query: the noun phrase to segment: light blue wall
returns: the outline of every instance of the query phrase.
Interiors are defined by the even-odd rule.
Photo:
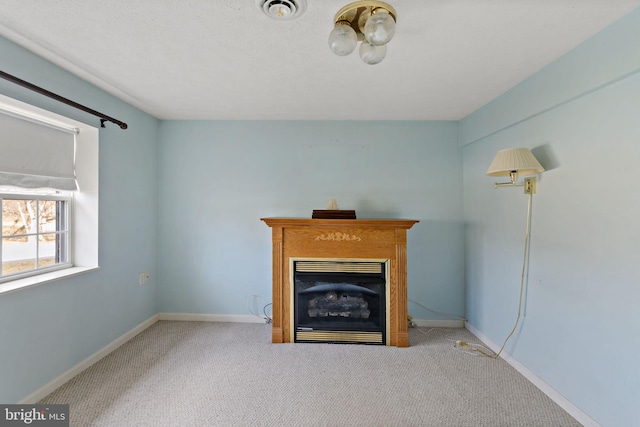
[[[262,303],[269,302],[271,293],[271,231],[259,218],[274,216],[310,218],[313,209],[324,209],[330,198],[336,198],[342,209],[355,209],[359,218],[407,218],[421,220],[408,233],[408,292],[411,299],[438,310],[458,315],[463,315],[463,292],[462,157],[457,142],[457,122],[389,122],[303,121],[299,122],[193,121],[161,122],[160,175],[160,310],[164,312],[228,314],[250,314],[245,303],[250,294],[262,295]],[[438,317],[410,302],[409,310],[416,318],[431,319]]]
[[[99,270],[74,277],[11,293],[0,295],[0,402],[9,403],[21,400],[142,322],[157,312],[157,249],[157,120],[122,102],[8,41],[0,37],[0,68],[4,71],[128,123],[130,129],[122,130],[112,123],[100,130]],[[99,127],[99,119],[0,79],[0,93],[94,126]],[[138,286],[138,274],[144,271],[151,272],[151,283],[143,287]]]
[[[466,313],[470,323],[500,346],[511,329],[516,317],[522,262],[527,198],[520,189],[493,189],[495,179],[484,175],[498,149],[521,146],[530,148],[548,171],[542,174],[534,200],[529,280],[523,321],[505,350],[597,422],[605,426],[637,426],[640,397],[640,370],[637,360],[640,351],[638,302],[640,298],[640,273],[638,269],[640,233],[640,192],[635,186],[640,150],[640,9],[635,11],[501,97],[462,121],[460,130],[464,151],[464,204],[466,228]]]

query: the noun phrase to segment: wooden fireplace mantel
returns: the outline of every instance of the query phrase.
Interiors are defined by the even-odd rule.
[[[419,221],[404,219],[314,219],[292,218],[261,218],[272,230],[273,281],[272,286],[272,343],[292,343],[292,295],[290,279],[290,258],[370,259],[387,260],[389,267],[389,310],[387,314],[389,321],[389,332],[386,345],[405,347],[409,346],[408,333],[408,321],[406,265],[406,231]]]

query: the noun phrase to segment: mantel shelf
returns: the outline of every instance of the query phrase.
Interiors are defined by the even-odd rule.
[[[352,227],[360,227],[396,229],[409,229],[419,220],[401,219],[319,219],[297,218],[275,217],[268,217],[266,218],[261,218],[268,226],[273,227]]]

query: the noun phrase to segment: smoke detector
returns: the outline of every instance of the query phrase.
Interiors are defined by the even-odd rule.
[[[264,12],[268,17],[278,20],[291,20],[296,18],[303,14],[307,6],[306,0],[256,0],[256,6]]]

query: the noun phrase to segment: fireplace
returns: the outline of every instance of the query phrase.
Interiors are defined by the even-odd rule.
[[[294,342],[327,342],[381,344],[386,344],[387,320],[386,263],[382,260],[377,262],[369,260],[291,259],[293,276],[292,281]]]
[[[408,347],[406,231],[419,221],[406,219],[314,219],[292,218],[261,218],[272,230],[272,343],[312,342],[380,344],[401,347]]]

